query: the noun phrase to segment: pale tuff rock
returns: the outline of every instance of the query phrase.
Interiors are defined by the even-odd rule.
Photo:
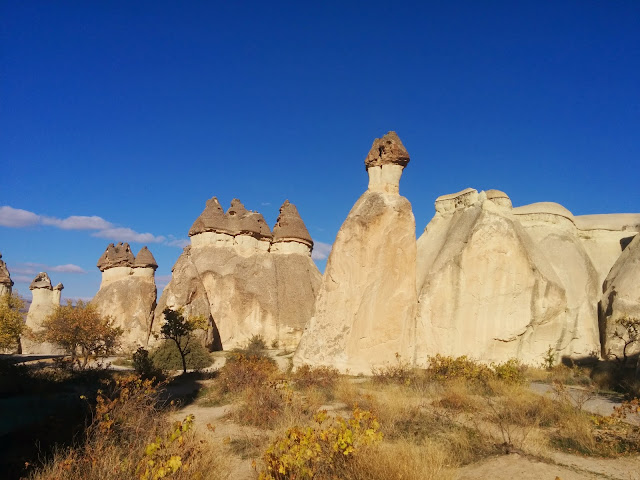
[[[371,374],[372,368],[396,361],[396,353],[406,360],[413,359],[413,325],[416,302],[415,274],[416,256],[415,222],[409,201],[391,189],[371,188],[371,170],[397,166],[401,172],[409,157],[397,136],[392,132],[381,139],[375,141],[366,163],[370,176],[369,188],[355,204],[339,231],[328,260],[315,307],[315,312],[307,326],[294,357],[294,366],[305,364],[333,366],[344,372]]]
[[[598,285],[602,284],[616,261],[620,256],[624,247],[628,244],[636,233],[640,231],[640,214],[601,214],[599,215],[591,215],[575,216],[574,221],[578,229],[578,235],[590,257],[598,274]]]
[[[213,349],[230,349],[242,346],[254,335],[262,335],[268,343],[278,342],[281,347],[295,348],[302,333],[304,325],[311,315],[321,275],[310,257],[312,242],[305,227],[294,206],[285,201],[283,225],[290,219],[295,230],[284,228],[293,236],[283,237],[281,229],[284,225],[274,227],[275,238],[261,214],[247,210],[237,198],[225,214],[215,197],[207,202],[207,206],[190,231],[191,245],[185,249],[173,268],[171,281],[164,290],[157,306],[154,321],[154,330],[159,329],[164,319],[162,312],[166,308],[184,308],[186,315],[202,315],[209,320],[210,327],[206,335],[206,343]]]
[[[566,294],[556,273],[516,219],[505,209],[488,208],[487,202],[466,205],[467,199],[474,197],[466,190],[458,208],[450,209],[454,199],[446,199],[449,204],[445,214],[437,213],[418,240],[418,257],[417,277],[419,298],[416,328],[416,359],[419,364],[425,364],[428,356],[439,354],[456,356],[465,355],[485,361],[502,361],[514,357],[539,363],[539,357],[551,345],[556,346],[560,342],[557,333],[562,330],[563,314],[566,307]]]
[[[493,189],[485,191],[486,199],[491,201],[497,205],[506,208],[512,208],[512,203],[508,195],[501,191]]]
[[[623,341],[613,335],[616,329],[622,334],[623,328],[616,323],[624,317],[640,319],[640,234],[637,234],[621,253],[602,286],[603,290],[599,310],[600,329],[602,346],[602,354],[605,358],[610,353],[615,354],[622,358]],[[640,346],[634,344],[627,352],[628,355],[640,352]]]
[[[279,216],[273,230],[273,243],[286,242],[298,242],[306,245],[311,249],[313,246],[313,241],[303,221],[298,212],[297,208],[287,200],[280,206]]]
[[[543,202],[512,208],[510,198],[503,192],[492,190],[479,193],[471,188],[460,192],[439,197],[435,205],[436,213],[418,241],[417,280],[419,295],[417,322],[417,362],[424,363],[428,356],[438,353],[448,355],[466,355],[485,361],[503,361],[514,356],[527,363],[537,364],[550,346],[559,356],[584,357],[600,351],[597,304],[602,276],[621,253],[620,240],[635,228],[635,215],[588,218],[576,217],[565,207],[553,202]]]
[[[134,258],[128,243],[120,243],[116,245],[110,244],[98,262],[98,267],[102,272],[102,280],[99,291],[91,301],[102,315],[113,317],[114,325],[123,329],[124,333],[121,339],[121,346],[124,351],[133,351],[139,346],[147,346],[156,302],[157,292],[154,273],[157,268],[157,264],[152,254],[145,245]]]
[[[12,288],[14,284],[10,277],[10,274],[5,262],[2,260],[2,256],[0,253],[0,296],[12,293]]]
[[[53,313],[60,304],[61,292],[63,288],[63,284],[59,283],[53,288],[48,274],[42,271],[34,278],[29,287],[32,293],[32,301],[29,307],[26,320],[26,325],[33,333],[38,334],[42,329],[42,324],[47,317]],[[44,342],[36,342],[23,337],[21,339],[21,349],[23,354],[61,354],[65,352],[55,345]]]
[[[600,283],[598,273],[575,227],[574,217],[566,208],[554,203],[540,203],[536,213],[522,214],[523,210],[534,206],[519,207],[513,210],[520,212],[516,216],[535,244],[555,270],[567,295],[567,302],[563,330],[558,332],[558,343],[552,344],[560,354],[572,357],[585,357],[599,351],[599,337],[597,317],[597,304],[600,294]]]

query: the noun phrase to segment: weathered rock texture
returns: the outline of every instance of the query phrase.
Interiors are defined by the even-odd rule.
[[[0,297],[12,293],[12,288],[14,284],[10,277],[10,274],[5,262],[2,260],[2,256],[0,253]]]
[[[128,243],[119,243],[116,245],[110,244],[98,261],[97,266],[102,272],[102,280],[99,291],[91,301],[102,315],[113,317],[114,325],[122,328],[124,332],[121,342],[123,351],[133,351],[139,346],[144,346],[148,344],[156,304],[157,292],[155,281],[155,272],[157,264],[152,254],[145,245],[134,258]]]
[[[418,241],[417,268],[418,304],[416,361],[423,364],[433,354],[466,355],[485,361],[502,361],[514,357],[528,363],[538,364],[549,347],[561,356],[584,357],[600,351],[597,305],[599,299],[601,280],[620,254],[620,240],[635,228],[634,215],[611,215],[596,222],[574,215],[557,203],[545,202],[513,208],[507,194],[494,190],[479,193],[472,188],[458,193],[439,197],[435,205],[436,213]]]
[[[155,312],[154,329],[158,331],[164,320],[162,312],[166,308],[183,308],[185,315],[203,315],[208,318],[210,327],[206,335],[206,343],[213,349],[230,349],[243,346],[253,335],[262,335],[269,344],[276,342],[282,347],[295,348],[305,325],[311,315],[321,276],[311,258],[313,243],[295,206],[286,201],[283,205],[273,235],[261,214],[247,210],[238,199],[234,199],[226,214],[215,197],[207,201],[205,209],[189,230],[191,245],[185,248],[172,270],[172,279],[163,292]]]
[[[60,282],[53,288],[48,274],[42,271],[34,278],[29,287],[32,293],[32,301],[29,307],[26,320],[26,326],[36,335],[42,331],[42,324],[47,317],[53,313],[56,308],[60,305],[61,293],[64,287]],[[23,354],[39,354],[48,355],[65,353],[58,346],[49,343],[33,341],[23,336],[21,339],[21,350]]]
[[[409,159],[408,153],[394,132],[390,132],[381,139],[376,139],[365,162],[369,176],[369,188],[355,204],[339,231],[328,261],[316,303],[315,312],[306,328],[294,357],[294,364],[331,365],[345,372],[370,374],[372,368],[394,361],[397,353],[405,359],[412,358],[416,298],[415,275],[416,255],[415,222],[409,201],[398,194],[400,176]]]
[[[624,330],[617,322],[624,317],[640,320],[640,233],[628,244],[610,271],[602,286],[603,292],[600,304],[599,314],[601,332],[602,354],[605,358],[613,353],[622,359],[624,343],[622,339],[613,334],[617,331],[625,339]],[[640,346],[636,342],[627,349],[627,355],[634,354],[640,352]]]

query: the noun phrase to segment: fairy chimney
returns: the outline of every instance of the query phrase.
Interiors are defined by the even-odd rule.
[[[376,138],[365,160],[365,164],[369,177],[369,190],[390,193],[399,193],[399,183],[402,172],[410,160],[409,154],[395,131],[390,131],[381,138]]]

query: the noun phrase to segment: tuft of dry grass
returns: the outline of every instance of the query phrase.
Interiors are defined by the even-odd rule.
[[[377,445],[369,446],[365,449],[361,453],[348,467],[341,477],[346,480],[367,480],[390,479],[417,480],[447,480],[455,478],[455,471],[452,467],[449,452],[441,445],[428,441],[418,445],[408,441],[400,440],[393,442],[384,442]]]

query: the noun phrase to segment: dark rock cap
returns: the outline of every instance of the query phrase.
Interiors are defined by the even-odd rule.
[[[64,289],[64,287],[62,283],[58,283],[54,288],[53,286],[53,290],[60,290],[60,291]]]
[[[199,217],[194,222],[189,232],[189,237],[204,232],[213,232],[233,234],[229,227],[225,214],[216,196],[206,202],[205,208]]]
[[[295,205],[286,200],[280,208],[279,216],[273,230],[273,234],[274,242],[289,241],[299,241],[307,245],[311,248],[313,247],[313,242],[309,233]]]
[[[376,138],[365,160],[365,165],[367,169],[374,166],[381,166],[387,164],[398,164],[404,167],[409,163],[410,159],[409,155],[398,136],[394,131],[390,131],[381,138]]]
[[[150,267],[156,270],[158,267],[154,257],[147,247],[148,246],[143,246],[135,258],[134,267],[144,267],[142,268]]]
[[[50,290],[53,290],[50,278],[46,272],[39,272],[31,283],[29,289],[32,290],[42,288]]]
[[[0,284],[10,287],[14,285],[14,282],[11,280],[9,271],[4,261],[1,260],[2,258],[2,254],[0,253]]]
[[[113,243],[109,244],[107,248],[96,264],[101,271],[111,268],[124,266],[125,267],[133,267],[135,260],[128,243],[119,242],[115,247]]]
[[[269,227],[261,214],[257,212],[247,210],[239,199],[233,199],[230,207],[227,212],[227,220],[234,235],[249,235],[259,239],[270,239],[273,237]]]

